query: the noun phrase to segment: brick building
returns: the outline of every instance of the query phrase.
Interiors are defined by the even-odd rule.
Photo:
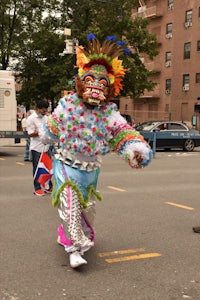
[[[156,34],[159,45],[159,55],[155,58],[153,62],[148,61],[145,56],[141,58],[148,69],[155,69],[158,71],[152,80],[158,83],[153,92],[146,92],[138,99],[122,98],[120,102],[120,111],[123,113],[129,113],[138,122],[155,119],[165,119],[182,120],[186,122],[195,124],[198,114],[195,110],[195,104],[200,103],[200,10],[200,0],[142,0],[138,2],[138,7],[133,10],[133,18],[139,16],[150,19],[149,31]]]

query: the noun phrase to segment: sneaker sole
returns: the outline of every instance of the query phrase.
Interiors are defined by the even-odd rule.
[[[45,196],[45,194],[38,194],[34,192],[33,194],[40,197]]]
[[[71,268],[77,268],[83,265],[87,264],[87,262],[81,262],[83,263],[71,264],[70,263]]]
[[[70,262],[71,269],[72,268],[76,268],[81,266],[87,264],[87,261],[82,258],[81,256],[75,257],[72,258],[73,254],[71,254],[69,258]]]

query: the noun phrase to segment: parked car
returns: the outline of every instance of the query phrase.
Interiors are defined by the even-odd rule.
[[[145,139],[150,145],[152,148],[153,146],[157,149],[161,149],[181,148],[186,151],[193,151],[195,147],[200,146],[200,135],[198,131],[194,129],[188,127],[185,123],[181,122],[171,121],[149,121],[136,125],[135,129],[139,131],[143,135]],[[156,145],[152,145],[155,141]]]
[[[126,120],[129,125],[133,127],[135,127],[136,123],[129,114],[121,114]]]
[[[132,126],[132,119],[130,115],[128,114],[121,114],[126,120],[128,124]]]

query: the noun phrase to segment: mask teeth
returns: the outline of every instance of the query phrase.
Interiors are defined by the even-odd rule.
[[[87,101],[89,104],[93,104],[98,105],[100,104],[100,100],[94,99],[89,98]]]

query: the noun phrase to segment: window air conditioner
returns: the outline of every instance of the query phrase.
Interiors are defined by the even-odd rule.
[[[145,12],[146,10],[146,6],[140,6],[138,9],[138,14],[141,14]]]
[[[189,89],[189,84],[185,84],[183,87],[183,91],[188,91]]]
[[[166,38],[168,39],[172,38],[172,33],[171,32],[166,34]]]
[[[186,22],[185,23],[185,28],[188,28],[192,26],[192,22],[190,21]]]
[[[173,8],[173,3],[172,3],[168,5],[168,10],[172,10]]]
[[[170,67],[171,65],[171,61],[166,61],[165,65],[166,67]]]
[[[171,92],[171,90],[170,89],[166,89],[165,92],[166,94],[170,94]]]

